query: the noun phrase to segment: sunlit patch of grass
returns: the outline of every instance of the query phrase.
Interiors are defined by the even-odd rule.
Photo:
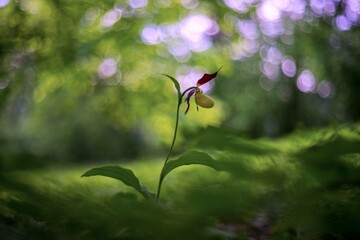
[[[76,193],[85,196],[100,197],[108,197],[120,192],[129,192],[137,195],[136,191],[117,180],[110,178],[98,176],[87,178],[80,177],[90,168],[105,165],[103,164],[85,165],[81,166],[77,165],[69,166],[51,166],[44,168],[33,170],[21,170],[15,171],[5,174],[6,177],[20,183],[24,184],[33,189],[48,194],[53,194],[65,192],[70,193]],[[188,185],[200,178],[204,178],[208,177],[218,179],[219,175],[215,170],[197,165],[192,166],[187,166],[176,170],[167,176],[164,182],[164,197],[171,195],[172,189],[177,189],[177,191],[186,185]],[[118,165],[132,170],[140,180],[140,184],[145,185],[149,190],[154,191],[156,190],[163,161],[162,159],[152,160],[143,159],[132,162],[121,163],[117,164],[113,163],[109,165]],[[225,172],[223,175],[227,175]]]
[[[337,130],[330,128],[328,129],[317,129],[302,131],[298,130],[298,131],[282,138],[273,141],[272,140],[270,144],[275,147],[279,149],[284,153],[289,154],[293,154],[319,143],[327,141],[332,138],[337,134]]]
[[[20,170],[11,172],[4,175],[19,182],[24,183],[33,188],[41,191],[58,192],[64,191],[67,192],[74,192],[88,194],[91,192],[96,193],[96,195],[109,195],[114,194],[120,191],[127,192],[127,191],[135,193],[132,189],[124,185],[117,180],[103,177],[81,178],[81,177],[89,168],[99,166],[104,164],[96,164],[92,165],[88,165],[80,166],[76,165],[72,166],[51,166],[44,168],[28,171],[30,170]],[[142,184],[149,186],[155,189],[162,164],[161,160],[154,160],[148,161],[144,160],[141,160],[129,163],[119,163],[118,165],[128,168],[131,168],[139,178]],[[116,165],[114,162],[109,165]]]

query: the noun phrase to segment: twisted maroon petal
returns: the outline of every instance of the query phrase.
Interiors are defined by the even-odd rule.
[[[190,91],[187,96],[185,100],[187,104],[187,107],[185,113],[186,115],[190,107],[190,99],[192,95],[195,95],[193,94],[197,91],[194,89]]]
[[[205,73],[202,77],[203,78],[201,78],[197,81],[197,85],[198,87],[202,85],[215,78],[222,67],[220,67],[215,73],[209,74]]]
[[[185,115],[186,115],[190,107],[190,104],[189,99],[186,99],[187,107],[185,111]]]

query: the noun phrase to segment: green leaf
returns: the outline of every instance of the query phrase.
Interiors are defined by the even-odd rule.
[[[215,160],[210,156],[207,154],[203,152],[193,151],[186,153],[174,160],[169,161],[164,167],[163,172],[163,178],[169,173],[176,168],[186,165],[198,164],[210,167],[218,171],[222,171],[225,169],[224,168],[221,163]]]
[[[174,78],[173,77],[166,74],[161,74],[169,78],[173,83],[176,89],[178,94],[178,99],[180,105],[182,101],[182,96],[180,88],[180,85],[178,81]]]
[[[83,174],[81,177],[100,176],[110,177],[111,178],[119,180],[125,184],[135,189],[140,193],[147,199],[153,198],[154,194],[152,192],[148,191],[146,187],[140,185],[139,179],[137,178],[133,172],[129,169],[123,168],[119,166],[102,166],[104,167],[94,168],[92,169]]]

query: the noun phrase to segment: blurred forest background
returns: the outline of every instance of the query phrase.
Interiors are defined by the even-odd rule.
[[[179,142],[184,142],[200,129],[210,125],[231,129],[251,137],[267,136],[278,137],[301,128],[356,122],[360,117],[360,69],[358,65],[360,58],[360,3],[356,0],[218,0],[210,1],[188,0],[133,0],[101,1],[83,0],[79,1],[61,0],[0,0],[0,156],[2,168],[33,166],[36,162],[42,164],[48,162],[80,162],[96,160],[129,159],[164,152],[170,141],[174,125],[174,117],[176,106],[176,95],[172,84],[159,73],[164,73],[173,76],[180,81],[182,89],[191,86],[206,72],[213,72],[223,66],[217,79],[205,87],[204,91],[210,93],[216,102],[215,109],[196,111],[194,107],[186,117],[181,116],[181,128]]]
[[[0,0],[0,239],[270,239],[339,239],[360,239],[360,123],[360,0],[153,0]],[[185,103],[181,106],[179,133],[170,162],[180,154],[185,162],[197,161],[196,156],[207,156],[222,172],[190,166],[170,174],[164,182],[161,201],[155,203],[145,201],[132,189],[113,179],[97,177],[79,178],[89,168],[112,163],[132,169],[151,192],[156,189],[159,174],[174,131],[177,96],[173,83],[162,74],[173,76],[180,82],[182,91],[194,85],[203,74],[216,72],[221,67],[217,78],[202,86],[202,90],[216,100],[214,108],[197,110],[194,103],[185,117]],[[200,152],[185,153],[192,149]]]
[[[243,0],[208,1],[188,0],[120,0],[116,1],[0,0],[0,98],[1,130],[0,135],[2,167],[33,165],[33,161],[82,161],[125,158],[130,159],[150,153],[154,154],[168,145],[172,133],[176,103],[176,96],[173,87],[160,73],[172,75],[181,82],[183,89],[193,85],[204,72],[213,72],[223,65],[217,81],[206,88],[216,100],[216,107],[210,111],[190,112],[186,118],[182,117],[182,139],[209,125],[226,127],[246,134],[251,137],[266,136],[276,137],[300,128],[358,121],[360,117],[360,76],[359,1],[317,0]]]

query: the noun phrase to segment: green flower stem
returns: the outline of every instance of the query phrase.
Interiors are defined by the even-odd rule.
[[[161,190],[162,183],[164,179],[164,169],[168,161],[174,146],[176,140],[177,132],[178,128],[179,116],[180,107],[182,103],[182,100],[186,93],[193,89],[197,89],[197,87],[191,87],[187,89],[179,96],[176,114],[176,119],[174,133],[172,142],[161,171],[159,180],[158,187],[157,191],[156,198],[159,199]]]
[[[167,155],[161,172],[158,186],[157,195],[156,194],[157,199],[159,199],[161,188],[164,177],[164,168],[166,164],[167,163],[172,151],[176,140],[178,125],[179,115],[179,111],[181,103],[179,103],[177,107],[176,120],[174,133],[172,143],[170,147],[169,151]]]

